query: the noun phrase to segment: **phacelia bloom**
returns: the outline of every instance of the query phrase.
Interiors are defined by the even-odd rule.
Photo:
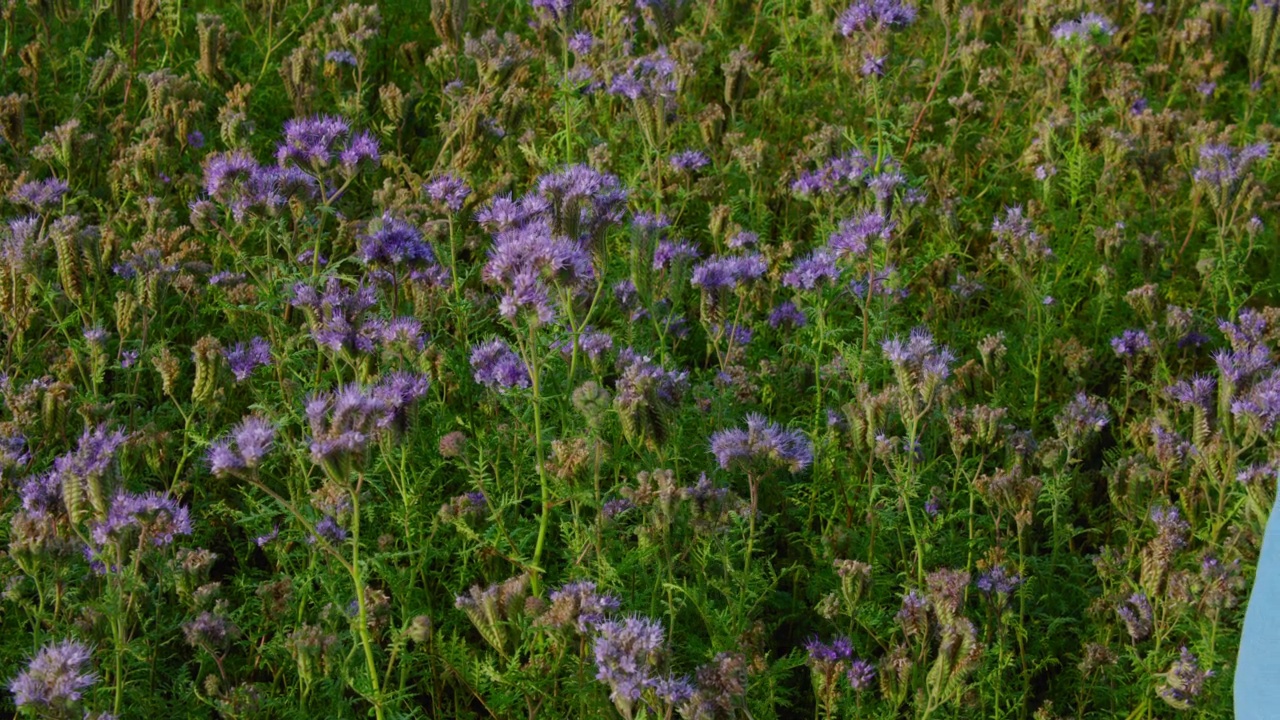
[[[907,637],[927,634],[929,619],[929,601],[913,589],[908,592],[903,598],[900,609],[895,617],[903,628]]]
[[[598,592],[596,584],[588,580],[569,583],[550,593],[551,605],[539,619],[537,623],[556,628],[572,628],[584,633],[592,630],[620,608],[619,598]]]
[[[784,301],[774,308],[769,317],[768,321],[771,327],[779,328],[785,325],[794,328],[804,327],[807,323],[807,319],[792,301]]]
[[[321,291],[304,283],[298,283],[293,289],[292,305],[302,308],[306,312],[314,341],[319,345],[335,353],[372,353],[382,339],[383,325],[368,312],[377,305],[378,293],[374,286],[361,284],[353,288],[345,287],[337,277],[330,277]]]
[[[241,469],[256,469],[272,448],[276,435],[276,428],[266,419],[257,415],[251,415],[244,418],[231,432],[227,437],[212,444],[206,455],[212,472],[217,476],[222,477]]]
[[[1188,380],[1179,381],[1165,388],[1165,393],[1172,399],[1182,404],[1199,408],[1204,411],[1210,411],[1213,406],[1213,401],[1216,391],[1216,379],[1206,376],[1196,376]]]
[[[59,717],[81,699],[84,691],[94,684],[98,678],[89,668],[93,652],[87,645],[73,640],[66,640],[42,647],[32,659],[25,670],[10,682],[9,689],[14,695],[14,701],[17,706],[35,709],[37,713],[50,712]]]
[[[690,284],[709,293],[729,291],[761,278],[767,270],[767,265],[763,257],[757,253],[743,256],[713,256],[694,268]]]
[[[860,32],[871,30],[890,30],[904,28],[913,23],[917,16],[917,8],[903,0],[857,0],[838,16],[836,23],[837,31],[846,38]]]
[[[436,265],[436,256],[429,243],[424,240],[421,230],[417,227],[388,213],[384,213],[376,230],[360,237],[359,258],[367,265],[389,268],[402,268],[419,269]]]
[[[829,643],[824,643],[815,637],[806,643],[806,649],[808,656],[808,662],[812,665],[834,663],[850,659],[853,651],[853,646],[850,640],[844,637],[836,637]]]
[[[581,30],[574,33],[568,40],[568,47],[571,52],[580,57],[588,55],[595,46],[596,41],[590,32]]]
[[[308,118],[296,118],[286,121],[284,128],[285,140],[277,149],[276,157],[281,166],[285,166],[291,161],[308,169],[323,168],[331,163],[350,135],[350,126],[346,120],[335,116],[315,116]]]
[[[372,385],[365,387],[353,383],[344,386],[335,391],[314,396],[307,400],[305,410],[311,434],[310,451],[312,460],[317,463],[330,463],[342,458],[363,456],[370,443],[384,433],[403,430],[408,420],[408,409],[429,390],[429,381],[425,376],[395,371],[380,378]]]
[[[619,353],[616,365],[619,375],[615,385],[614,407],[618,414],[624,434],[629,440],[660,445],[667,438],[669,413],[677,406],[688,386],[688,372],[667,370],[647,356],[639,355],[629,348],[625,348]]]
[[[836,262],[836,255],[831,249],[823,247],[814,251],[808,256],[795,262],[791,270],[783,275],[783,286],[799,290],[812,290],[826,284],[835,284],[839,282],[840,276],[840,270]]]
[[[1269,433],[1280,419],[1280,371],[1273,371],[1270,375],[1255,382],[1242,394],[1238,393],[1236,398],[1231,401],[1230,409],[1233,416],[1250,423],[1258,430],[1264,433]]]
[[[1035,230],[1031,219],[1025,215],[1022,207],[1016,205],[1005,209],[1004,217],[998,217],[993,221],[992,232],[996,239],[993,248],[995,256],[1003,263],[1024,267],[1030,267],[1042,261],[1051,259],[1054,255],[1043,236]]]
[[[896,226],[896,222],[877,212],[871,211],[841,221],[834,232],[828,238],[829,246],[839,258],[865,255],[876,240],[888,242]]]
[[[474,379],[479,383],[502,392],[512,388],[526,388],[530,386],[530,378],[525,364],[506,342],[496,339],[473,347],[470,358]]]
[[[1054,26],[1051,32],[1052,37],[1059,42],[1070,42],[1078,40],[1087,40],[1096,34],[1109,37],[1116,33],[1116,26],[1107,18],[1099,13],[1088,12],[1081,15],[1078,19],[1063,21]]]
[[[556,220],[551,208],[558,207],[578,220],[571,223],[567,217],[560,218],[574,234],[585,233],[584,238],[590,237],[596,216],[572,199],[562,196],[563,204],[557,207],[543,197],[527,197],[522,200],[518,215],[503,219],[499,201],[481,216],[498,225],[482,275],[485,282],[502,290],[498,312],[511,323],[521,316],[545,325],[557,317],[553,299],[559,297],[562,289],[577,293],[596,277],[591,256],[584,239],[572,239],[566,234],[556,234],[554,227]]]
[[[379,143],[376,138],[367,131],[362,131],[354,136],[339,154],[340,165],[345,172],[353,173],[359,170],[374,169],[379,165],[381,159]]]
[[[1108,409],[1104,402],[1081,391],[1068,403],[1054,420],[1054,424],[1061,438],[1072,448],[1080,448],[1097,433],[1101,431],[1110,421]]]
[[[803,171],[791,186],[793,192],[803,197],[822,194],[842,193],[862,185],[867,175],[873,167],[873,162],[859,150],[855,148],[828,159],[818,169],[811,171]]]
[[[759,236],[757,233],[748,231],[741,231],[728,238],[725,243],[729,248],[736,249],[741,249],[755,246],[759,240]]]
[[[222,351],[228,365],[235,377],[237,382],[242,382],[248,379],[252,372],[258,367],[270,364],[272,359],[270,344],[264,339],[260,337],[253,337],[247,345],[243,343],[237,343],[231,348],[224,348]]]
[[[698,249],[691,243],[684,241],[674,241],[663,239],[658,242],[654,250],[652,267],[656,272],[677,267],[685,267],[690,262],[700,257]]]
[[[881,346],[883,353],[893,366],[903,388],[915,388],[923,399],[930,399],[940,383],[950,377],[952,365],[957,357],[946,347],[937,345],[928,329],[922,326],[912,330],[905,341],[896,336],[882,341]]]
[[[1149,349],[1151,345],[1150,339],[1145,331],[1138,329],[1130,329],[1111,339],[1111,345],[1116,355],[1123,358],[1130,358],[1135,357]]]
[[[203,149],[205,142],[205,136],[200,130],[193,130],[187,134],[186,141],[189,146],[194,149]]]
[[[869,54],[864,56],[863,62],[860,68],[860,73],[864,76],[883,77],[887,60],[887,55],[871,55]]]
[[[1227,207],[1243,183],[1254,163],[1266,159],[1269,155],[1269,142],[1263,141],[1237,149],[1222,143],[1208,143],[1200,148],[1198,164],[1192,175],[1194,181],[1206,191],[1215,207],[1220,208]]]
[[[39,216],[33,215],[27,217],[11,219],[0,228],[0,263],[12,272],[24,273],[32,271],[48,243],[48,239],[40,231],[42,222]]]
[[[710,165],[710,160],[704,152],[693,150],[686,150],[675,154],[670,157],[668,161],[671,168],[677,172],[692,173],[702,169]]]
[[[1124,624],[1133,642],[1140,642],[1150,636],[1153,629],[1153,611],[1150,603],[1146,595],[1142,593],[1135,593],[1128,598],[1125,603],[1117,608],[1117,613]]]
[[[677,65],[670,57],[665,47],[660,47],[656,52],[633,59],[624,72],[616,73],[608,90],[611,94],[620,95],[634,101],[646,101],[663,105],[658,111],[666,113],[665,104],[675,99],[677,92]]]
[[[325,58],[326,62],[355,67],[358,60],[354,53],[346,50],[332,50],[326,53]]]
[[[656,666],[664,644],[664,632],[660,623],[641,617],[630,617],[619,620],[609,620],[597,624],[598,635],[594,643],[593,652],[597,669],[596,678],[609,686],[611,690],[610,698],[621,709],[629,709],[641,696],[646,688],[650,687],[657,681]],[[630,716],[630,712],[623,712],[624,716]]]
[[[193,647],[202,647],[212,649],[222,648],[227,642],[239,634],[239,629],[227,618],[209,611],[204,611],[194,619],[183,624],[183,633],[187,643]]]
[[[76,451],[55,458],[52,470],[43,475],[31,478],[20,489],[24,510],[37,516],[56,510],[62,504],[76,521],[84,510],[82,502],[87,498],[99,512],[106,513],[103,483],[112,467],[118,450],[128,439],[123,431],[108,431],[104,424],[91,429],[86,429],[80,439]]]
[[[543,22],[552,26],[558,26],[567,25],[572,19],[574,7],[572,0],[532,0],[531,4]]]
[[[461,179],[450,173],[445,173],[434,177],[423,185],[423,192],[432,202],[454,213],[461,211],[467,198],[471,195],[471,188]]]
[[[856,659],[850,662],[846,677],[852,689],[856,692],[860,693],[871,688],[876,676],[876,671],[874,665],[867,661],[862,659]]]
[[[113,499],[106,520],[95,523],[91,529],[91,538],[100,548],[113,540],[123,539],[127,534],[137,531],[140,543],[161,547],[171,544],[178,535],[190,535],[192,528],[188,509],[172,498],[155,492],[137,494],[121,491]]]
[[[1156,505],[1152,508],[1149,514],[1150,519],[1157,529],[1158,538],[1164,546],[1176,550],[1186,546],[1187,536],[1190,531],[1190,525],[1181,515],[1176,507]]]
[[[800,431],[788,430],[769,421],[761,415],[753,413],[747,416],[747,428],[723,430],[712,435],[710,443],[711,449],[722,469],[728,469],[739,464],[768,464],[783,467],[796,474],[811,464],[813,458],[812,447],[807,437]]]
[[[14,202],[27,207],[36,212],[45,212],[61,204],[64,197],[69,190],[69,184],[57,178],[49,178],[45,180],[27,182],[20,185],[11,192],[10,199]]]
[[[1164,679],[1157,693],[1167,703],[1174,708],[1182,710],[1191,709],[1195,701],[1202,692],[1205,681],[1214,675],[1212,670],[1202,669],[1198,659],[1185,646],[1181,648],[1179,657],[1164,675]]]
[[[975,584],[979,591],[989,598],[993,596],[1007,596],[1023,583],[1023,578],[1015,573],[1009,572],[1004,565],[997,565],[979,575]]]

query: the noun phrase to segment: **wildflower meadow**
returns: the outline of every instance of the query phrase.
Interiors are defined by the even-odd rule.
[[[1232,718],[1236,649],[1280,470],[1280,166],[1280,0],[380,0],[0,0],[0,716],[65,720],[426,718],[700,720]]]

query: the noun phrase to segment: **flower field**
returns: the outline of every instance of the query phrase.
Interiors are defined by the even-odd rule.
[[[1280,471],[1280,247],[1277,243],[1280,1],[797,0],[392,0],[366,5],[324,0],[0,0],[0,716],[69,720],[152,718],[622,718],[626,720],[1229,718],[1240,629]]]

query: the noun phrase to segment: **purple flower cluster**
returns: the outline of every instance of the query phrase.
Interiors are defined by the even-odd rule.
[[[691,279],[691,284],[707,293],[713,294],[731,291],[738,287],[760,279],[767,270],[767,264],[761,255],[753,253],[740,256],[713,256],[695,267]]]
[[[1184,646],[1180,650],[1179,657],[1164,675],[1164,679],[1157,693],[1167,703],[1176,709],[1185,710],[1192,708],[1195,701],[1202,693],[1205,682],[1215,674],[1212,670],[1201,668],[1198,658]]]
[[[840,279],[840,270],[837,264],[836,254],[829,247],[822,247],[794,263],[791,270],[784,274],[782,280],[784,286],[802,291],[813,290],[825,284],[837,284]]]
[[[841,35],[847,38],[857,33],[872,30],[888,30],[905,28],[914,22],[918,12],[915,6],[903,0],[856,0],[839,15],[836,22],[836,28]]]
[[[1052,37],[1059,42],[1070,42],[1078,40],[1087,40],[1096,34],[1111,37],[1116,31],[1116,26],[1107,17],[1095,12],[1086,12],[1076,19],[1059,22],[1051,30]]]
[[[387,320],[370,315],[369,311],[377,305],[378,293],[373,286],[361,284],[353,288],[345,287],[337,277],[330,277],[321,293],[303,282],[294,286],[292,304],[305,310],[310,321],[312,336],[317,344],[335,353],[372,353],[379,346],[387,347],[406,342],[421,349],[423,342],[420,320],[407,316]]]
[[[1111,339],[1111,346],[1116,355],[1122,358],[1132,358],[1150,349],[1151,345],[1150,339],[1145,331],[1138,329],[1130,329]]]
[[[665,105],[659,111],[666,112],[665,103],[674,100],[678,87],[676,63],[669,55],[665,47],[661,47],[653,53],[633,59],[624,72],[620,72],[613,77],[609,90],[611,94],[619,95],[634,101],[646,101]]]
[[[474,378],[478,383],[503,392],[512,388],[526,388],[530,386],[530,376],[524,363],[505,341],[496,339],[476,346],[471,350],[470,361]]]
[[[10,194],[10,199],[17,204],[23,205],[36,212],[44,213],[60,205],[63,199],[69,190],[69,184],[57,178],[49,178],[44,180],[26,182],[16,187]]]
[[[295,118],[286,122],[284,128],[284,140],[277,148],[276,157],[281,169],[294,163],[316,173],[329,166],[336,160],[344,172],[349,174],[365,168],[376,167],[380,160],[380,151],[378,142],[367,130],[353,135],[349,123],[342,118],[334,116],[315,116],[307,118]]]
[[[668,162],[671,168],[677,172],[688,173],[693,173],[710,165],[710,160],[705,153],[695,150],[686,150],[674,154],[668,158]]]
[[[656,669],[664,644],[664,632],[660,623],[642,617],[634,616],[616,620],[606,620],[597,625],[598,634],[592,647],[597,670],[596,678],[610,686],[610,697],[620,709],[629,708],[638,700],[646,689],[654,686],[658,680]],[[623,716],[631,716],[627,711]]]
[[[793,473],[798,473],[812,463],[813,451],[809,440],[802,432],[783,428],[758,414],[752,413],[747,416],[747,428],[718,431],[711,436],[710,447],[721,468],[726,470],[737,465],[767,464],[785,468]]]
[[[307,400],[305,410],[311,433],[310,452],[312,460],[317,463],[330,463],[342,458],[363,455],[372,441],[387,432],[403,428],[411,405],[425,395],[429,387],[429,380],[424,376],[401,372],[396,372],[384,376],[368,388],[357,384],[348,384],[332,392],[315,395]]]
[[[595,583],[590,581],[578,581],[569,583],[549,594],[551,605],[542,617],[543,622],[557,628],[572,627],[582,634],[595,629],[606,621],[606,617],[620,609],[619,598],[599,592]]]
[[[96,682],[98,677],[89,667],[92,657],[92,650],[86,645],[72,639],[43,646],[32,659],[25,670],[12,680],[9,686],[17,706],[53,713],[58,716],[82,698],[84,692]]]
[[[245,469],[256,469],[272,448],[276,435],[276,428],[266,419],[257,415],[250,415],[243,419],[231,432],[228,436],[211,444],[206,455],[211,472],[218,477],[224,477]]]
[[[211,201],[218,203],[230,210],[235,222],[243,222],[251,209],[271,215],[277,213],[293,199],[312,201],[318,196],[319,186],[317,180],[296,167],[261,166],[246,151],[237,151],[210,155],[206,161],[204,171],[204,189]],[[192,217],[206,215],[209,201],[201,200],[192,204]]]
[[[815,170],[805,170],[792,182],[791,189],[796,195],[805,196],[846,192],[862,185],[874,164],[858,149],[854,148],[842,154],[830,158],[824,162]]]
[[[91,539],[100,548],[114,540],[120,540],[137,532],[139,545],[149,544],[158,547],[170,545],[178,535],[190,535],[192,528],[188,509],[172,498],[152,491],[141,494],[120,491],[114,498],[105,520],[95,523],[91,529]]]
[[[239,341],[231,348],[224,348],[222,353],[237,382],[242,382],[248,379],[255,368],[262,366],[269,365],[272,359],[270,344],[264,339],[260,337],[253,337],[248,344]]]
[[[436,205],[453,213],[460,212],[471,192],[471,188],[461,179],[450,173],[445,173],[434,177],[423,185],[423,193]]]

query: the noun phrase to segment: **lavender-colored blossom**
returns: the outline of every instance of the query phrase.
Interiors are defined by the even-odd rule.
[[[728,291],[762,278],[767,269],[767,265],[762,256],[757,253],[743,256],[713,256],[694,268],[691,284],[709,293]]]
[[[1070,447],[1076,448],[1080,447],[1095,434],[1101,431],[1110,421],[1108,409],[1103,401],[1080,392],[1072,399],[1054,419],[1054,424],[1059,434]]]
[[[692,173],[702,169],[710,165],[710,160],[705,153],[695,150],[687,150],[673,154],[668,160],[669,164],[673,170],[679,172]]]
[[[803,197],[822,194],[833,194],[845,192],[862,185],[874,163],[861,151],[855,148],[826,160],[818,169],[811,171],[803,171],[791,186],[793,192]]]
[[[1213,400],[1216,390],[1216,380],[1207,376],[1198,375],[1188,380],[1181,380],[1165,388],[1165,392],[1170,398],[1182,404],[1197,407],[1207,412],[1213,408]]]
[[[807,323],[807,319],[792,301],[784,301],[774,308],[769,317],[768,321],[771,326],[775,328],[779,328],[784,325],[794,328],[804,327]]]
[[[1223,143],[1207,143],[1200,148],[1198,165],[1192,174],[1194,181],[1209,191],[1211,199],[1220,206],[1225,205],[1239,188],[1253,164],[1269,157],[1269,144],[1266,140],[1237,149]]]
[[[1076,19],[1063,21],[1054,26],[1051,32],[1052,37],[1059,42],[1071,42],[1077,40],[1086,40],[1096,34],[1111,37],[1116,31],[1116,26],[1107,18],[1099,13],[1087,12]]]
[[[824,247],[814,251],[808,256],[795,262],[791,270],[784,274],[782,281],[784,286],[799,290],[812,290],[819,287],[825,283],[836,284],[840,279],[840,271],[836,261],[836,255],[831,249]]]
[[[258,367],[270,364],[272,359],[270,344],[264,339],[260,337],[253,337],[247,345],[241,342],[236,343],[231,349],[224,348],[222,352],[238,383],[248,379],[254,370]]]
[[[558,628],[572,626],[580,632],[587,632],[595,628],[606,620],[607,616],[620,609],[620,601],[616,597],[598,592],[596,583],[589,581],[578,581],[569,583],[550,593],[551,606],[543,616],[546,623]]]
[[[1184,646],[1180,650],[1180,656],[1165,674],[1163,682],[1157,693],[1167,703],[1177,709],[1190,709],[1201,694],[1206,680],[1214,675],[1214,671],[1201,668],[1198,658]]]
[[[435,254],[431,247],[423,238],[422,231],[418,227],[385,212],[376,231],[361,236],[360,241],[359,254],[361,261],[368,265],[390,268],[395,267],[420,268],[433,266],[436,262]]]
[[[759,240],[758,234],[750,231],[741,231],[728,238],[725,243],[729,248],[736,249],[740,249],[755,246]]]
[[[664,239],[659,241],[654,250],[652,266],[655,271],[659,271],[674,267],[683,262],[693,261],[701,256],[698,250],[692,243],[684,241],[673,241]]]
[[[341,543],[345,541],[348,535],[346,529],[341,526],[336,519],[326,514],[315,526],[315,535],[308,539],[312,545],[322,539],[326,540],[331,543]]]
[[[722,430],[713,434],[710,441],[711,450],[722,469],[729,469],[735,465],[765,463],[781,466],[793,473],[798,473],[810,464],[813,458],[812,447],[807,437],[800,431],[789,430],[770,422],[761,415],[753,413],[747,415],[747,428]]]
[[[329,463],[346,457],[361,457],[375,438],[389,431],[402,429],[407,421],[408,409],[428,391],[429,383],[426,376],[396,372],[385,375],[368,387],[350,383],[334,391],[313,396],[306,401],[305,411],[311,433],[310,452],[313,463]]]
[[[859,693],[871,688],[876,676],[876,671],[874,665],[867,661],[862,659],[855,659],[850,662],[848,670],[846,674],[846,678],[853,690]]]
[[[171,544],[178,535],[190,535],[192,528],[188,509],[169,496],[152,491],[141,494],[120,491],[113,500],[105,520],[93,524],[90,535],[94,543],[101,547],[113,540],[122,539],[125,535],[137,531],[142,542],[161,547]]]
[[[640,698],[645,689],[654,685],[658,678],[655,674],[657,661],[664,644],[664,634],[662,626],[658,622],[640,617],[630,617],[619,620],[603,621],[597,625],[598,635],[593,646],[593,653],[597,669],[596,678],[610,686],[612,699],[619,707],[629,707]]]
[[[580,57],[588,55],[594,47],[597,42],[591,33],[584,30],[579,30],[570,37],[567,44],[570,51]]]
[[[345,141],[350,135],[350,126],[346,120],[335,116],[314,116],[307,118],[296,118],[286,121],[284,128],[284,142],[279,145],[276,155],[278,161],[282,167],[291,161],[307,168],[323,168],[332,162],[336,153],[340,150],[339,143]]]
[[[423,185],[423,191],[428,198],[439,206],[455,213],[460,211],[471,193],[471,188],[460,178],[450,173],[444,173],[436,176]]]
[[[325,58],[326,62],[355,67],[357,64],[357,58],[354,53],[346,50],[332,50],[326,53]]]
[[[99,677],[89,668],[93,651],[85,644],[70,639],[59,642],[46,645],[39,650],[29,663],[26,669],[10,682],[9,689],[14,695],[14,702],[19,707],[35,708],[37,712],[52,712],[58,716],[82,698],[83,692],[95,683]]]
[[[623,96],[633,101],[646,101],[663,105],[660,111],[666,113],[665,104],[674,100],[678,87],[676,73],[678,67],[663,46],[653,53],[633,59],[625,70],[614,75],[608,91],[612,94]]]
[[[0,236],[0,262],[11,271],[17,273],[31,272],[48,242],[40,231],[42,222],[39,216],[32,215],[26,217],[11,219],[3,227],[3,232]]]
[[[852,642],[846,637],[836,637],[829,643],[825,643],[814,637],[809,640],[805,646],[808,656],[808,662],[812,664],[830,664],[848,660],[852,657],[853,649]]]
[[[888,30],[904,28],[913,23],[917,15],[917,8],[904,0],[856,0],[839,15],[836,22],[837,31],[847,39],[856,33],[872,30]]]
[[[896,226],[896,222],[877,212],[871,211],[841,221],[834,232],[829,236],[828,244],[838,257],[861,256],[865,255],[875,240],[888,242]]]
[[[381,159],[379,143],[368,131],[362,131],[354,136],[339,153],[339,161],[344,171],[352,173],[362,169],[372,169],[377,167]]]
[[[1123,358],[1130,358],[1135,357],[1149,349],[1151,345],[1150,339],[1145,331],[1138,329],[1130,329],[1111,339],[1111,345],[1116,355]]]
[[[23,205],[37,212],[45,212],[61,204],[64,197],[70,189],[68,183],[58,178],[49,178],[44,180],[27,182],[20,185],[12,191],[10,198],[13,202]]]
[[[567,25],[572,19],[574,7],[572,0],[531,0],[531,5],[538,13],[542,21],[551,26],[560,26]]]
[[[1150,510],[1149,518],[1156,527],[1158,539],[1167,547],[1173,549],[1180,549],[1186,546],[1190,525],[1181,515],[1176,507],[1156,505]]]
[[[474,378],[478,383],[503,392],[512,388],[526,388],[530,386],[530,377],[524,363],[505,341],[498,339],[493,340],[473,347],[470,358]]]
[[[987,597],[1003,595],[1008,595],[1023,583],[1023,578],[1015,573],[1010,573],[1004,565],[996,565],[978,576],[975,585]]]
[[[1150,602],[1144,593],[1134,593],[1122,605],[1117,608],[1117,613],[1124,624],[1133,642],[1140,642],[1150,636],[1153,629],[1153,611]]]

